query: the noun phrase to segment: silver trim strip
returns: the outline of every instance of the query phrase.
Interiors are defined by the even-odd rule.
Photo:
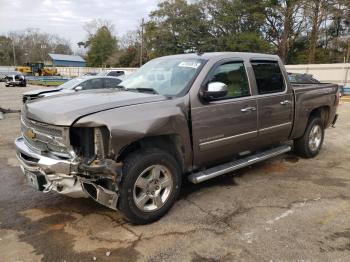
[[[277,128],[284,127],[282,126],[292,125],[292,122],[288,122],[286,123],[285,123],[277,125],[272,126],[265,128],[259,129],[259,132],[263,131],[262,132]]]
[[[240,137],[246,135],[253,134],[257,133],[257,130],[255,131],[243,133],[236,135],[222,138],[206,142],[200,143],[200,146],[202,146],[218,142],[232,139]]]
[[[218,147],[228,145],[226,144],[230,144],[241,141],[246,138],[246,139],[251,138],[255,138],[259,132],[256,130],[254,131],[243,133],[236,135],[222,138],[210,141],[204,142],[199,144],[199,147],[200,151],[210,150],[210,149]]]

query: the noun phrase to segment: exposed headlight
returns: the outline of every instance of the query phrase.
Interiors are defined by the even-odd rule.
[[[96,127],[92,128],[86,127],[88,128],[82,127],[73,127],[70,131],[70,142],[75,151],[77,155],[81,156],[87,159],[91,159],[96,158],[103,159],[107,156],[109,147],[109,130],[105,127]]]
[[[95,155],[100,159],[104,159],[106,155],[106,150],[103,136],[102,131],[102,129],[98,127],[99,128],[94,128],[94,147]]]

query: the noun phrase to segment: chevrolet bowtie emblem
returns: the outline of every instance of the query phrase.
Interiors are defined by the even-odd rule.
[[[27,136],[31,139],[35,139],[36,138],[36,134],[33,130],[33,128],[32,130],[31,128],[27,130]]]

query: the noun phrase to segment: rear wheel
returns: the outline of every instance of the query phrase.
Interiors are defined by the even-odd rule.
[[[123,169],[123,177],[120,186],[120,191],[119,208],[127,218],[127,219],[136,224],[143,224],[150,223],[159,219],[171,208],[179,194],[181,186],[181,172],[178,164],[174,157],[168,153],[158,149],[141,150],[131,154],[125,159]]]
[[[307,158],[311,158],[317,156],[322,146],[324,138],[324,129],[322,120],[318,117],[315,117],[310,120],[304,134],[301,138],[295,140],[294,143],[294,147],[295,152],[299,154],[301,156]]]

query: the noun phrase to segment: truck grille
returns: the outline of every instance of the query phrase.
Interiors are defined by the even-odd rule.
[[[68,157],[68,151],[66,146],[64,146],[64,137],[63,128],[55,126],[44,124],[32,121],[28,119],[22,118],[21,121],[21,131],[27,145],[37,151],[44,152],[50,152],[59,156]]]

